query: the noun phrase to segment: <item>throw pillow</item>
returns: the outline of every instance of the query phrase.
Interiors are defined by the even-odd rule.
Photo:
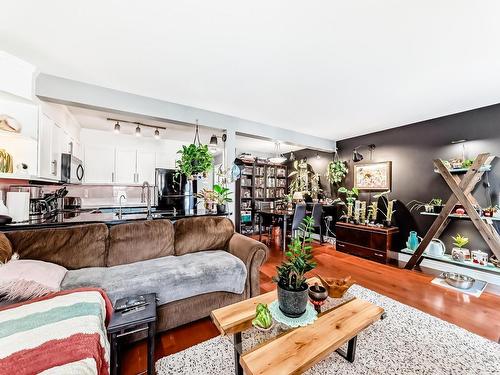
[[[0,267],[0,295],[3,299],[11,301],[20,301],[42,296],[50,293],[59,291],[61,283],[66,274],[67,269],[61,266],[52,263],[35,260],[13,260]]]
[[[11,258],[12,254],[13,251],[12,246],[9,240],[5,235],[4,233],[0,233],[0,264],[5,263]]]

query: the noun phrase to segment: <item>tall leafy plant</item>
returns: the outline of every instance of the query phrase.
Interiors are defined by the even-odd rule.
[[[313,259],[312,250],[312,230],[314,223],[313,217],[307,216],[300,225],[299,230],[299,235],[293,238],[288,250],[285,254],[286,260],[277,267],[277,275],[274,279],[282,288],[294,291],[299,291],[303,289],[306,281],[305,274],[315,268],[316,264]]]
[[[345,162],[343,161],[338,160],[334,161],[330,161],[327,166],[326,174],[327,180],[331,183],[339,185],[345,178],[348,173],[348,169]]]
[[[181,158],[176,161],[177,172],[191,178],[196,175],[205,174],[212,168],[213,160],[213,156],[210,152],[207,145],[201,145],[191,144],[187,146],[183,145],[181,150],[176,153],[181,154]]]

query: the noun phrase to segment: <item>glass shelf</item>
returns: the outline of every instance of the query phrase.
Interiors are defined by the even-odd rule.
[[[453,174],[454,173],[465,173],[470,169],[468,168],[451,168],[453,169],[448,169],[449,172]],[[491,165],[484,165],[478,169],[480,170],[478,171],[487,171],[485,172],[491,171]],[[435,174],[436,173],[440,173],[438,169],[434,169]]]
[[[482,266],[471,261],[466,261],[462,262],[453,260],[450,254],[445,254],[441,257],[429,255],[424,253],[422,256],[425,259],[429,259],[451,264],[471,269],[474,269],[493,273],[500,274],[500,268],[496,267],[491,263],[486,266]],[[415,252],[407,248],[401,250],[402,253],[411,255]]]
[[[447,216],[450,218],[454,218],[471,220],[470,216],[466,215],[451,214]],[[489,217],[481,216],[481,220],[482,219],[486,221],[489,219],[493,220],[494,221],[500,221],[500,217],[498,216]],[[420,212],[421,215],[430,216],[437,216],[440,214],[434,213],[424,212]]]

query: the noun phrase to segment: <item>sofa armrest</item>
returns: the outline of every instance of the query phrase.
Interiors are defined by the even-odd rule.
[[[267,246],[258,241],[240,234],[238,233],[234,233],[229,242],[228,247],[229,252],[243,261],[247,269],[247,275],[246,288],[248,291],[248,297],[252,297],[260,294],[260,267],[265,262],[268,257],[269,250]]]

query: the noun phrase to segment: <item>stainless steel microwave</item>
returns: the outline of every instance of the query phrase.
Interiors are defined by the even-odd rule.
[[[84,169],[82,161],[71,154],[63,153],[61,156],[61,181],[65,183],[77,184],[81,184],[83,180],[84,174]]]

